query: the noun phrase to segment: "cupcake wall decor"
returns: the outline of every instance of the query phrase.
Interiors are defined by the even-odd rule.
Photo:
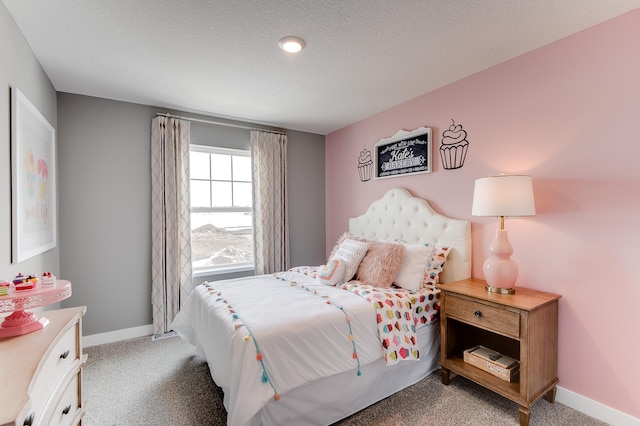
[[[460,124],[456,125],[454,120],[452,118],[452,123],[447,130],[444,131],[440,148],[440,154],[443,164],[443,168],[449,170],[463,167],[467,152],[469,143],[466,139],[467,133]]]
[[[363,182],[369,181],[371,179],[373,168],[373,163],[371,151],[367,150],[366,145],[360,153],[358,160],[358,171],[360,179]]]

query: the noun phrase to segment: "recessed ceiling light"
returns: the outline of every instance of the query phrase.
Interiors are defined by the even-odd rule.
[[[305,41],[301,38],[294,36],[287,36],[280,39],[278,43],[279,47],[283,50],[290,53],[297,53],[304,49],[306,45]]]

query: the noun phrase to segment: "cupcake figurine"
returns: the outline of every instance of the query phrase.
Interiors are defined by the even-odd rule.
[[[466,139],[467,135],[467,131],[463,130],[461,125],[456,125],[452,118],[452,125],[449,126],[449,129],[444,131],[440,148],[440,153],[444,169],[456,169],[461,168],[464,164],[469,143]]]
[[[34,278],[30,276],[29,277],[25,277],[22,273],[18,273],[18,274],[13,280],[14,286],[16,291],[29,290],[34,288],[36,284],[37,283],[30,279]]]
[[[44,272],[41,278],[41,283],[44,285],[52,285],[56,283],[56,277],[50,272]]]
[[[0,296],[4,296],[8,295],[10,284],[10,282],[6,280],[0,280]]]
[[[23,284],[21,283],[25,282],[26,278],[22,273],[18,273],[14,278],[13,281],[14,285]]]
[[[371,179],[373,164],[371,153],[365,146],[360,153],[358,161],[358,169],[360,180],[363,182],[368,181]]]

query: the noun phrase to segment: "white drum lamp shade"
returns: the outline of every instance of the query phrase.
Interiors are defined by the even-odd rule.
[[[500,227],[496,232],[495,238],[489,249],[491,256],[484,261],[483,269],[488,291],[506,294],[511,294],[515,292],[514,288],[518,273],[517,265],[510,257],[513,251],[504,226],[504,217],[531,216],[536,214],[533,192],[532,177],[523,175],[502,175],[490,177],[480,178],[475,180],[472,210],[472,216],[494,216],[500,218]]]

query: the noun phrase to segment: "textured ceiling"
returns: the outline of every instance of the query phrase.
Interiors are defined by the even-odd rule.
[[[325,134],[509,59],[639,7],[640,0],[243,0],[201,1],[195,0],[3,0],[57,91],[108,98]],[[296,35],[306,39],[307,49],[295,56],[281,52],[276,43],[284,35]]]

